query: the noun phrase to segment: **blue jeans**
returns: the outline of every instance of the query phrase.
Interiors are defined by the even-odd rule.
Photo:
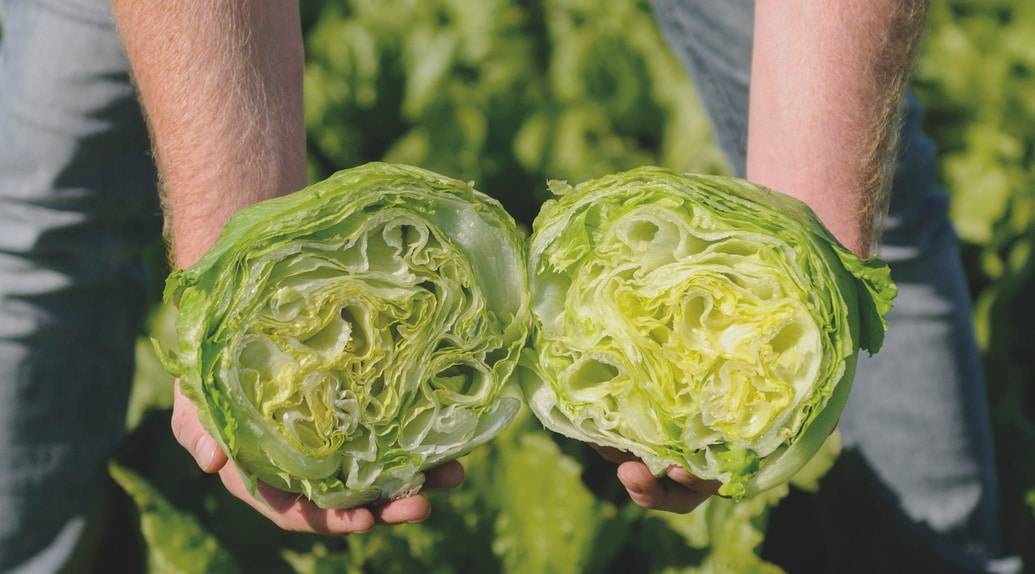
[[[934,186],[936,151],[932,142],[921,131],[919,102],[911,95],[907,100],[887,227],[879,255],[889,263],[900,293],[889,316],[887,338],[880,354],[860,360],[853,389],[840,423],[845,451],[816,495],[795,494],[771,518],[765,553],[791,571],[860,572],[1020,572],[1020,561],[1004,553],[998,523],[998,490],[981,359],[974,338],[968,288],[959,257],[958,241],[947,214],[948,196]],[[669,44],[688,71],[711,118],[715,138],[738,175],[744,176],[754,0],[699,2],[691,0],[654,0],[657,20]]]
[[[140,331],[148,283],[142,258],[144,248],[159,239],[161,224],[147,134],[106,0],[0,0],[3,34],[0,49],[0,462],[0,572],[50,572],[59,569],[76,546],[106,470],[105,462],[122,438],[133,367],[134,344]]]

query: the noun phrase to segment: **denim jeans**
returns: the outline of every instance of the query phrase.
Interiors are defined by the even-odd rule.
[[[0,462],[0,572],[50,572],[58,570],[76,546],[105,471],[105,462],[122,437],[133,367],[134,346],[144,310],[148,281],[142,261],[143,249],[160,238],[160,221],[147,133],[128,74],[128,67],[114,28],[107,0],[0,0],[3,34],[0,44]]]
[[[998,490],[981,359],[974,337],[968,288],[959,257],[958,241],[947,214],[948,195],[935,187],[936,149],[921,129],[921,106],[909,95],[902,129],[888,220],[879,255],[888,262],[900,292],[888,317],[889,329],[880,353],[860,360],[851,395],[839,424],[845,451],[816,495],[794,494],[772,514],[765,554],[794,572],[1019,572],[1020,561],[1004,552],[998,527]],[[713,134],[737,175],[744,176],[754,0],[695,1],[691,0],[653,0],[657,21],[671,48],[690,74],[713,124]]]

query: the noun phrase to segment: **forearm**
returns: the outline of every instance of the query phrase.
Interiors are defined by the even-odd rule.
[[[302,89],[303,51],[297,3],[281,1],[207,0],[156,3],[114,0],[115,13],[151,131],[153,147],[161,178],[167,237],[171,244],[173,263],[180,268],[194,263],[214,242],[224,224],[235,211],[257,201],[295,191],[306,184]]]
[[[800,199],[809,204],[843,244],[862,256],[870,253],[876,241],[874,224],[883,208],[898,127],[899,107],[925,21],[927,0],[803,0],[797,1],[759,0],[756,8],[749,119],[747,178]]]

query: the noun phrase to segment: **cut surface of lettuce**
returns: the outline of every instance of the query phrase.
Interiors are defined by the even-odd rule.
[[[740,499],[786,481],[812,457],[835,426],[850,389],[859,349],[876,352],[883,341],[885,315],[896,292],[886,264],[874,258],[860,260],[837,242],[808,207],[794,199],[736,178],[679,174],[647,166],[572,186],[552,181],[555,198],[546,203],[534,223],[529,252],[529,271],[534,323],[532,343],[524,358],[520,384],[534,413],[547,428],[576,439],[626,450],[641,458],[656,476],[675,464],[702,478],[722,481],[721,494]]]
[[[405,496],[420,489],[424,470],[463,455],[503,431],[519,409],[520,400],[510,381],[529,327],[524,238],[499,203],[464,183],[410,166],[374,163],[343,171],[296,193],[250,206],[233,216],[215,245],[196,265],[169,275],[165,298],[177,306],[178,348],[164,359],[169,369],[180,378],[181,389],[199,407],[201,423],[220,443],[254,488],[259,480],[284,490],[301,493],[323,508],[344,508]]]

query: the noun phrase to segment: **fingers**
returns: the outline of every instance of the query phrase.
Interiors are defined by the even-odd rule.
[[[707,492],[711,494],[716,494],[723,483],[716,480],[703,480],[695,476],[680,466],[673,465],[668,468],[666,474],[667,477],[685,487],[703,492]]]
[[[391,525],[421,522],[429,517],[431,513],[431,504],[424,495],[415,495],[405,498],[391,501],[382,505],[376,506],[371,509],[378,524]]]
[[[194,458],[200,468],[207,473],[214,473],[223,468],[227,462],[227,457],[218,444],[204,429],[200,423],[197,412],[197,407],[185,396],[180,392],[179,379],[174,382],[174,401],[171,425],[175,438]]]
[[[243,501],[281,528],[290,531],[315,533],[336,536],[366,532],[378,524],[390,525],[421,522],[430,516],[431,506],[426,497],[420,494],[388,502],[379,506],[348,509],[323,509],[301,495],[280,490],[260,482],[257,497],[253,496],[237,468],[231,464],[217,442],[206,432],[199,422],[197,408],[180,390],[178,379],[175,384],[175,393],[171,425],[175,438],[194,458],[201,469],[208,473],[218,473],[224,485],[231,494]],[[458,487],[464,480],[464,467],[457,461],[450,461],[426,472],[425,489],[444,489]]]
[[[323,510],[301,495],[280,490],[260,482],[258,489],[258,498],[251,496],[246,485],[237,468],[228,463],[219,472],[220,477],[229,492],[246,503],[279,527],[287,531],[313,533],[336,536],[366,532],[375,526],[377,522],[373,512],[369,508],[363,507],[340,510]]]
[[[604,459],[610,462],[618,464],[629,461],[637,460],[633,454],[613,447],[600,445],[593,443],[589,443],[591,447],[597,451]]]
[[[618,469],[618,478],[626,489],[631,499],[638,505],[645,508],[680,513],[687,513],[695,509],[712,495],[718,488],[716,481],[701,481],[678,466],[670,468],[666,477],[655,477],[643,462],[630,461],[620,464]]]
[[[647,466],[631,453],[612,447],[589,443],[607,461],[619,464],[617,477],[626,489],[631,499],[638,505],[645,508],[680,513],[689,513],[718,491],[722,482],[701,480],[681,467],[674,465],[669,468],[665,477],[655,477],[650,471]]]
[[[447,489],[459,487],[463,483],[465,476],[465,472],[461,463],[455,460],[444,463],[437,467],[430,469],[425,472],[425,482],[423,486],[424,490],[439,489]]]
[[[431,506],[427,498],[420,494],[370,507],[359,507],[348,509],[323,509],[300,494],[287,492],[259,482],[257,497],[253,497],[239,471],[230,463],[218,472],[229,493],[241,499],[279,527],[287,531],[314,533],[335,536],[364,533],[379,524],[390,525],[421,522],[431,515]]]
[[[430,516],[431,510],[430,502],[422,494],[397,500],[393,500],[372,509],[377,523],[386,525],[421,522]],[[449,461],[437,467],[425,471],[425,481],[422,488],[426,490],[457,488],[464,482],[465,472],[461,463],[457,461]]]
[[[218,444],[202,427],[199,420],[196,406],[180,392],[178,379],[175,384],[175,393],[171,426],[176,440],[190,453],[203,471],[210,473],[218,472],[223,483],[229,492],[246,503],[281,528],[289,531],[339,535],[364,532],[371,529],[377,522],[373,512],[366,508],[342,510],[324,510],[298,494],[282,491],[261,483],[258,490],[259,498],[253,497],[236,467],[228,462],[227,457]],[[405,518],[422,512],[421,507],[407,513],[396,511],[395,517],[390,513],[389,520],[399,516]]]

